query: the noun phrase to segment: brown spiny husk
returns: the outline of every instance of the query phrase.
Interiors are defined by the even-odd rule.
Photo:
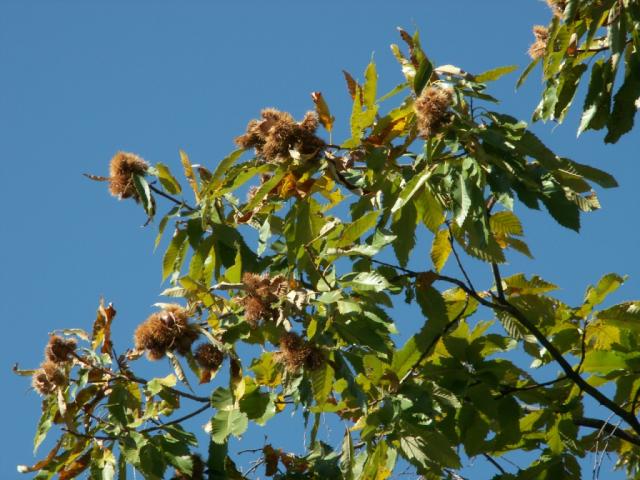
[[[563,17],[567,2],[564,0],[546,0],[546,2],[549,7],[552,11],[554,15],[555,16],[559,18]]]
[[[448,110],[451,103],[453,94],[451,89],[435,85],[430,85],[424,89],[415,102],[415,110],[417,121],[418,131],[421,137],[427,139],[440,132],[451,122],[452,115]]]
[[[178,305],[167,305],[164,309],[149,316],[135,331],[134,338],[136,350],[147,350],[147,357],[151,360],[157,360],[163,357],[167,351],[176,351],[184,356],[190,351],[191,346],[198,337],[198,332],[188,322],[188,313],[184,308]]]
[[[532,60],[536,60],[545,56],[546,51],[548,39],[548,30],[545,26],[537,25],[533,27],[533,33],[536,40],[534,42],[529,48],[528,53]]]
[[[272,305],[287,294],[289,290],[288,281],[284,276],[279,275],[272,278],[267,274],[259,274],[247,272],[243,275],[242,280],[246,291],[246,295],[238,300],[238,303],[244,307],[245,319],[252,327],[256,327],[261,319],[267,320],[274,319],[277,315],[277,311]]]
[[[120,151],[111,159],[110,166],[110,171],[109,184],[111,194],[118,199],[133,198],[137,201],[138,195],[133,178],[134,175],[144,175],[149,167],[148,163],[135,154]]]
[[[72,339],[65,339],[62,337],[55,335],[51,335],[48,343],[45,349],[45,356],[48,361],[56,363],[65,363],[70,359],[70,355],[76,350],[76,341]]]
[[[217,371],[224,360],[224,353],[210,343],[203,343],[197,347],[194,356],[200,366],[205,369],[213,371]]]
[[[191,456],[193,464],[191,476],[178,470],[176,470],[175,474],[172,480],[204,480],[205,464],[200,455],[196,454]]]
[[[50,394],[55,390],[56,386],[60,386],[66,384],[66,377],[64,371],[59,366],[59,364],[51,361],[46,361],[41,364],[39,369],[35,371],[32,377],[32,386],[39,394],[44,396]]]
[[[280,351],[276,358],[283,363],[286,369],[291,372],[296,372],[302,367],[312,370],[316,369],[324,363],[324,356],[321,350],[317,347],[308,343],[301,337],[295,333],[291,332],[287,332],[281,336],[279,345]]]
[[[295,150],[304,155],[314,155],[320,152],[325,145],[324,141],[314,134],[318,127],[318,118],[314,112],[307,112],[301,122],[296,122],[288,112],[282,112],[272,108],[268,108],[261,111],[262,120],[251,120],[248,124],[245,133],[234,140],[236,144],[244,149],[254,148],[258,156],[271,163],[278,163],[290,158],[289,150]]]

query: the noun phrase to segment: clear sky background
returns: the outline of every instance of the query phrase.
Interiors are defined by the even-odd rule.
[[[151,311],[160,291],[161,248],[153,255],[154,225],[143,229],[144,213],[132,202],[118,202],[107,194],[106,185],[88,181],[81,173],[108,174],[108,161],[117,150],[134,151],[152,163],[163,161],[179,173],[178,148],[186,150],[193,162],[212,167],[234,148],[232,140],[263,107],[273,106],[300,116],[312,107],[309,92],[322,91],[339,123],[335,141],[347,130],[350,104],[340,69],[359,76],[374,52],[383,91],[403,80],[388,45],[399,41],[395,27],[420,28],[425,49],[436,64],[455,64],[476,73],[507,64],[527,65],[532,24],[546,24],[551,16],[544,3],[537,0],[363,1],[247,1],[225,2],[0,0],[0,171],[3,218],[0,224],[0,313],[3,327],[0,352],[1,418],[0,479],[19,478],[14,465],[33,463],[32,439],[40,408],[40,398],[29,389],[29,380],[10,373],[14,361],[26,369],[38,366],[50,330],[66,327],[90,328],[101,294],[119,310],[113,333],[121,351],[131,344],[132,331]],[[560,298],[572,304],[580,303],[586,286],[610,271],[631,275],[629,280],[613,300],[640,298],[638,163],[638,128],[614,146],[604,146],[601,133],[583,135],[576,143],[577,111],[573,111],[563,126],[537,125],[533,129],[559,154],[610,171],[619,181],[620,189],[599,191],[603,210],[584,216],[580,235],[559,227],[545,212],[531,212],[517,204],[535,261],[513,255],[504,273],[536,273],[561,286]],[[502,110],[528,121],[539,97],[539,70],[520,91],[514,93],[515,73],[496,83],[491,92],[502,99]],[[261,447],[264,431],[252,430],[242,439],[244,448]],[[471,478],[489,478],[496,472],[479,463],[466,469]],[[427,261],[428,244],[421,242],[415,252]],[[487,272],[473,268],[481,284]],[[585,464],[585,478],[590,478],[590,458]],[[288,437],[299,448],[304,439]],[[602,478],[615,478],[603,470]]]

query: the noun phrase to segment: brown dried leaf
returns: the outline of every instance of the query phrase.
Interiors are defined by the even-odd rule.
[[[110,177],[99,176],[85,173],[82,175],[94,181],[104,182],[106,181],[110,181]]]
[[[330,113],[329,108],[321,92],[312,92],[311,96],[315,105],[316,111],[320,122],[328,132],[331,132],[333,124],[335,118]]]
[[[272,446],[268,444],[263,449],[265,468],[265,476],[273,476],[277,473],[278,467],[279,453]]]
[[[55,457],[62,444],[64,437],[61,437],[56,444],[44,459],[41,460],[32,466],[20,465],[16,466],[19,473],[25,473],[34,472],[42,469],[46,467]]]
[[[91,450],[88,450],[86,453],[72,463],[68,467],[64,469],[59,472],[59,480],[67,480],[72,479],[76,477],[86,469],[89,465],[91,458]]]
[[[359,89],[358,83],[355,80],[346,70],[343,70],[343,72],[345,79],[347,83],[349,93],[353,101],[354,98],[355,100],[356,91],[360,90]]]

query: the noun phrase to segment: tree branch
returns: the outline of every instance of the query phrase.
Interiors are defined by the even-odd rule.
[[[495,468],[499,470],[499,472],[503,475],[507,473],[505,469],[494,459],[489,455],[485,453],[483,456],[486,460],[490,462]]]
[[[586,427],[600,430],[618,438],[638,446],[640,446],[640,438],[633,435],[609,423],[602,420],[591,418],[581,417],[573,420],[574,424],[578,426]]]
[[[171,421],[152,427],[147,428],[139,431],[139,433],[146,433],[158,430],[160,430],[173,425],[178,424],[195,416],[201,413],[210,408],[211,408],[211,404],[207,404],[194,411],[188,414]]]
[[[171,195],[156,187],[151,183],[149,185],[150,190],[163,197],[178,205],[187,209],[193,212],[196,211],[196,208],[192,207],[183,201],[179,200]]]
[[[416,372],[415,371],[423,360],[430,354],[432,350],[440,339],[449,332],[449,331],[462,317],[466,311],[468,306],[469,300],[469,295],[467,295],[465,304],[463,308],[459,314],[455,316],[452,320],[448,322],[440,333],[436,335],[434,339],[430,343],[424,351],[412,366],[408,372],[402,378],[399,383],[401,384]]]
[[[88,361],[74,352],[70,354],[77,360],[90,368],[98,370],[103,373],[114,379],[122,379],[134,382],[145,386],[148,382],[145,379],[138,377],[132,373],[124,374],[126,373],[116,373],[109,369],[99,366],[97,366]],[[199,396],[170,387],[165,386],[165,388],[173,393],[186,398],[203,403],[210,403],[209,397]]]
[[[590,396],[603,406],[622,419],[636,432],[640,435],[640,423],[633,413],[628,411],[610,399],[596,388],[583,379],[580,374],[576,372],[562,354],[538,328],[519,310],[507,301],[496,303],[485,299],[474,290],[470,288],[461,280],[432,272],[436,279],[459,287],[482,305],[497,311],[502,311],[511,315],[530,333],[534,336],[560,366],[567,377],[573,381],[581,390]],[[399,269],[413,276],[419,276],[417,272],[387,264],[385,265]],[[378,263],[385,263],[373,260]]]

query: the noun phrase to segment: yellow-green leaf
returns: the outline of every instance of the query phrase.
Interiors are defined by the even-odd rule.
[[[444,266],[452,250],[449,238],[449,233],[448,229],[442,229],[437,232],[433,240],[430,254],[436,271],[440,272]]]

